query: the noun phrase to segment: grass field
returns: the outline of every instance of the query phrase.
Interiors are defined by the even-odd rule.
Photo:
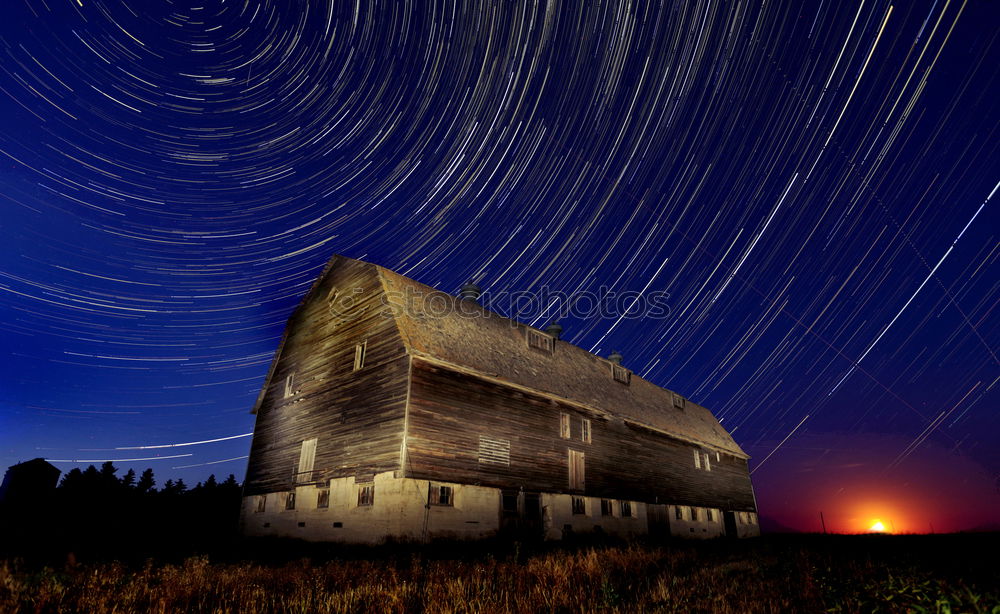
[[[125,562],[74,555],[67,561],[10,558],[0,561],[0,612],[317,612],[968,612],[1000,614],[1000,536],[995,534],[925,536],[772,536],[739,542],[531,545],[514,542],[468,545],[390,546],[368,549],[271,542],[235,542],[203,555],[168,554],[143,560],[133,554]]]

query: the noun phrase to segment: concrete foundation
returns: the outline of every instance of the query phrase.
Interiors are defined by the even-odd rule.
[[[437,539],[479,539],[495,535],[500,531],[503,519],[501,491],[495,488],[394,477],[392,472],[375,475],[374,481],[358,483],[354,478],[331,479],[328,486],[304,485],[289,491],[244,497],[241,513],[243,533],[249,536],[287,537],[315,541],[376,544],[389,538],[418,541]],[[561,494],[540,493],[540,531],[544,539],[557,540],[573,534],[601,533],[627,538],[648,533],[647,509],[644,503],[602,499]],[[671,536],[687,538],[712,538],[726,535],[722,512],[714,509],[710,521],[706,508],[696,508],[696,519],[691,518],[691,507],[681,506],[682,520],[676,520],[676,506],[668,506]],[[748,537],[760,534],[754,514],[737,512],[738,537]],[[289,504],[288,499],[293,493],[295,502]],[[446,497],[439,494],[444,486]]]

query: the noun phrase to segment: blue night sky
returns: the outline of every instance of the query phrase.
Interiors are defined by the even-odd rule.
[[[710,3],[334,2],[330,0],[7,0],[0,38],[0,465],[46,456],[64,471],[100,459],[193,484],[211,474],[243,476],[254,418],[249,414],[289,313],[334,252],[374,262],[452,294],[469,278],[497,297],[492,308],[514,316],[504,292],[666,294],[667,314],[640,318],[577,313],[562,317],[565,339],[604,356],[618,348],[633,371],[711,408],[749,454],[762,515],[793,528],[817,530],[820,509],[833,529],[857,531],[872,517],[889,518],[899,531],[952,530],[982,526],[1000,519],[1000,317],[1000,214],[1000,4],[983,1]],[[518,319],[545,327],[559,307],[525,308]]]

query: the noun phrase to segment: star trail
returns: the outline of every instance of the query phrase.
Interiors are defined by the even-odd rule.
[[[452,294],[473,279],[491,296],[551,289],[569,296],[661,292],[669,308],[665,317],[586,316],[554,300],[526,312],[497,298],[491,308],[541,328],[558,317],[567,341],[603,355],[620,349],[627,367],[712,409],[749,455],[762,516],[792,528],[817,530],[819,509],[837,530],[861,530],[858,509],[884,497],[883,513],[904,531],[985,527],[1000,518],[1000,323],[995,312],[1000,295],[1000,7],[973,1],[747,2],[364,2],[241,0],[10,0],[0,30],[0,458],[4,466],[43,455],[62,469],[102,460],[194,483],[212,473],[242,475],[254,420],[250,412],[287,317],[333,253],[368,260]]]

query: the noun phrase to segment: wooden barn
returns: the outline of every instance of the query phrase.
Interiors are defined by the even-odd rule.
[[[254,409],[256,420],[245,485],[241,522],[246,535],[373,543],[386,539],[480,538],[507,531],[524,531],[555,540],[571,533],[600,532],[625,536],[651,534],[691,537],[745,537],[759,534],[747,456],[707,409],[631,373],[616,353],[605,359],[558,339],[558,326],[542,331],[497,315],[481,306],[474,286],[457,298],[370,263],[335,256],[290,318]]]

